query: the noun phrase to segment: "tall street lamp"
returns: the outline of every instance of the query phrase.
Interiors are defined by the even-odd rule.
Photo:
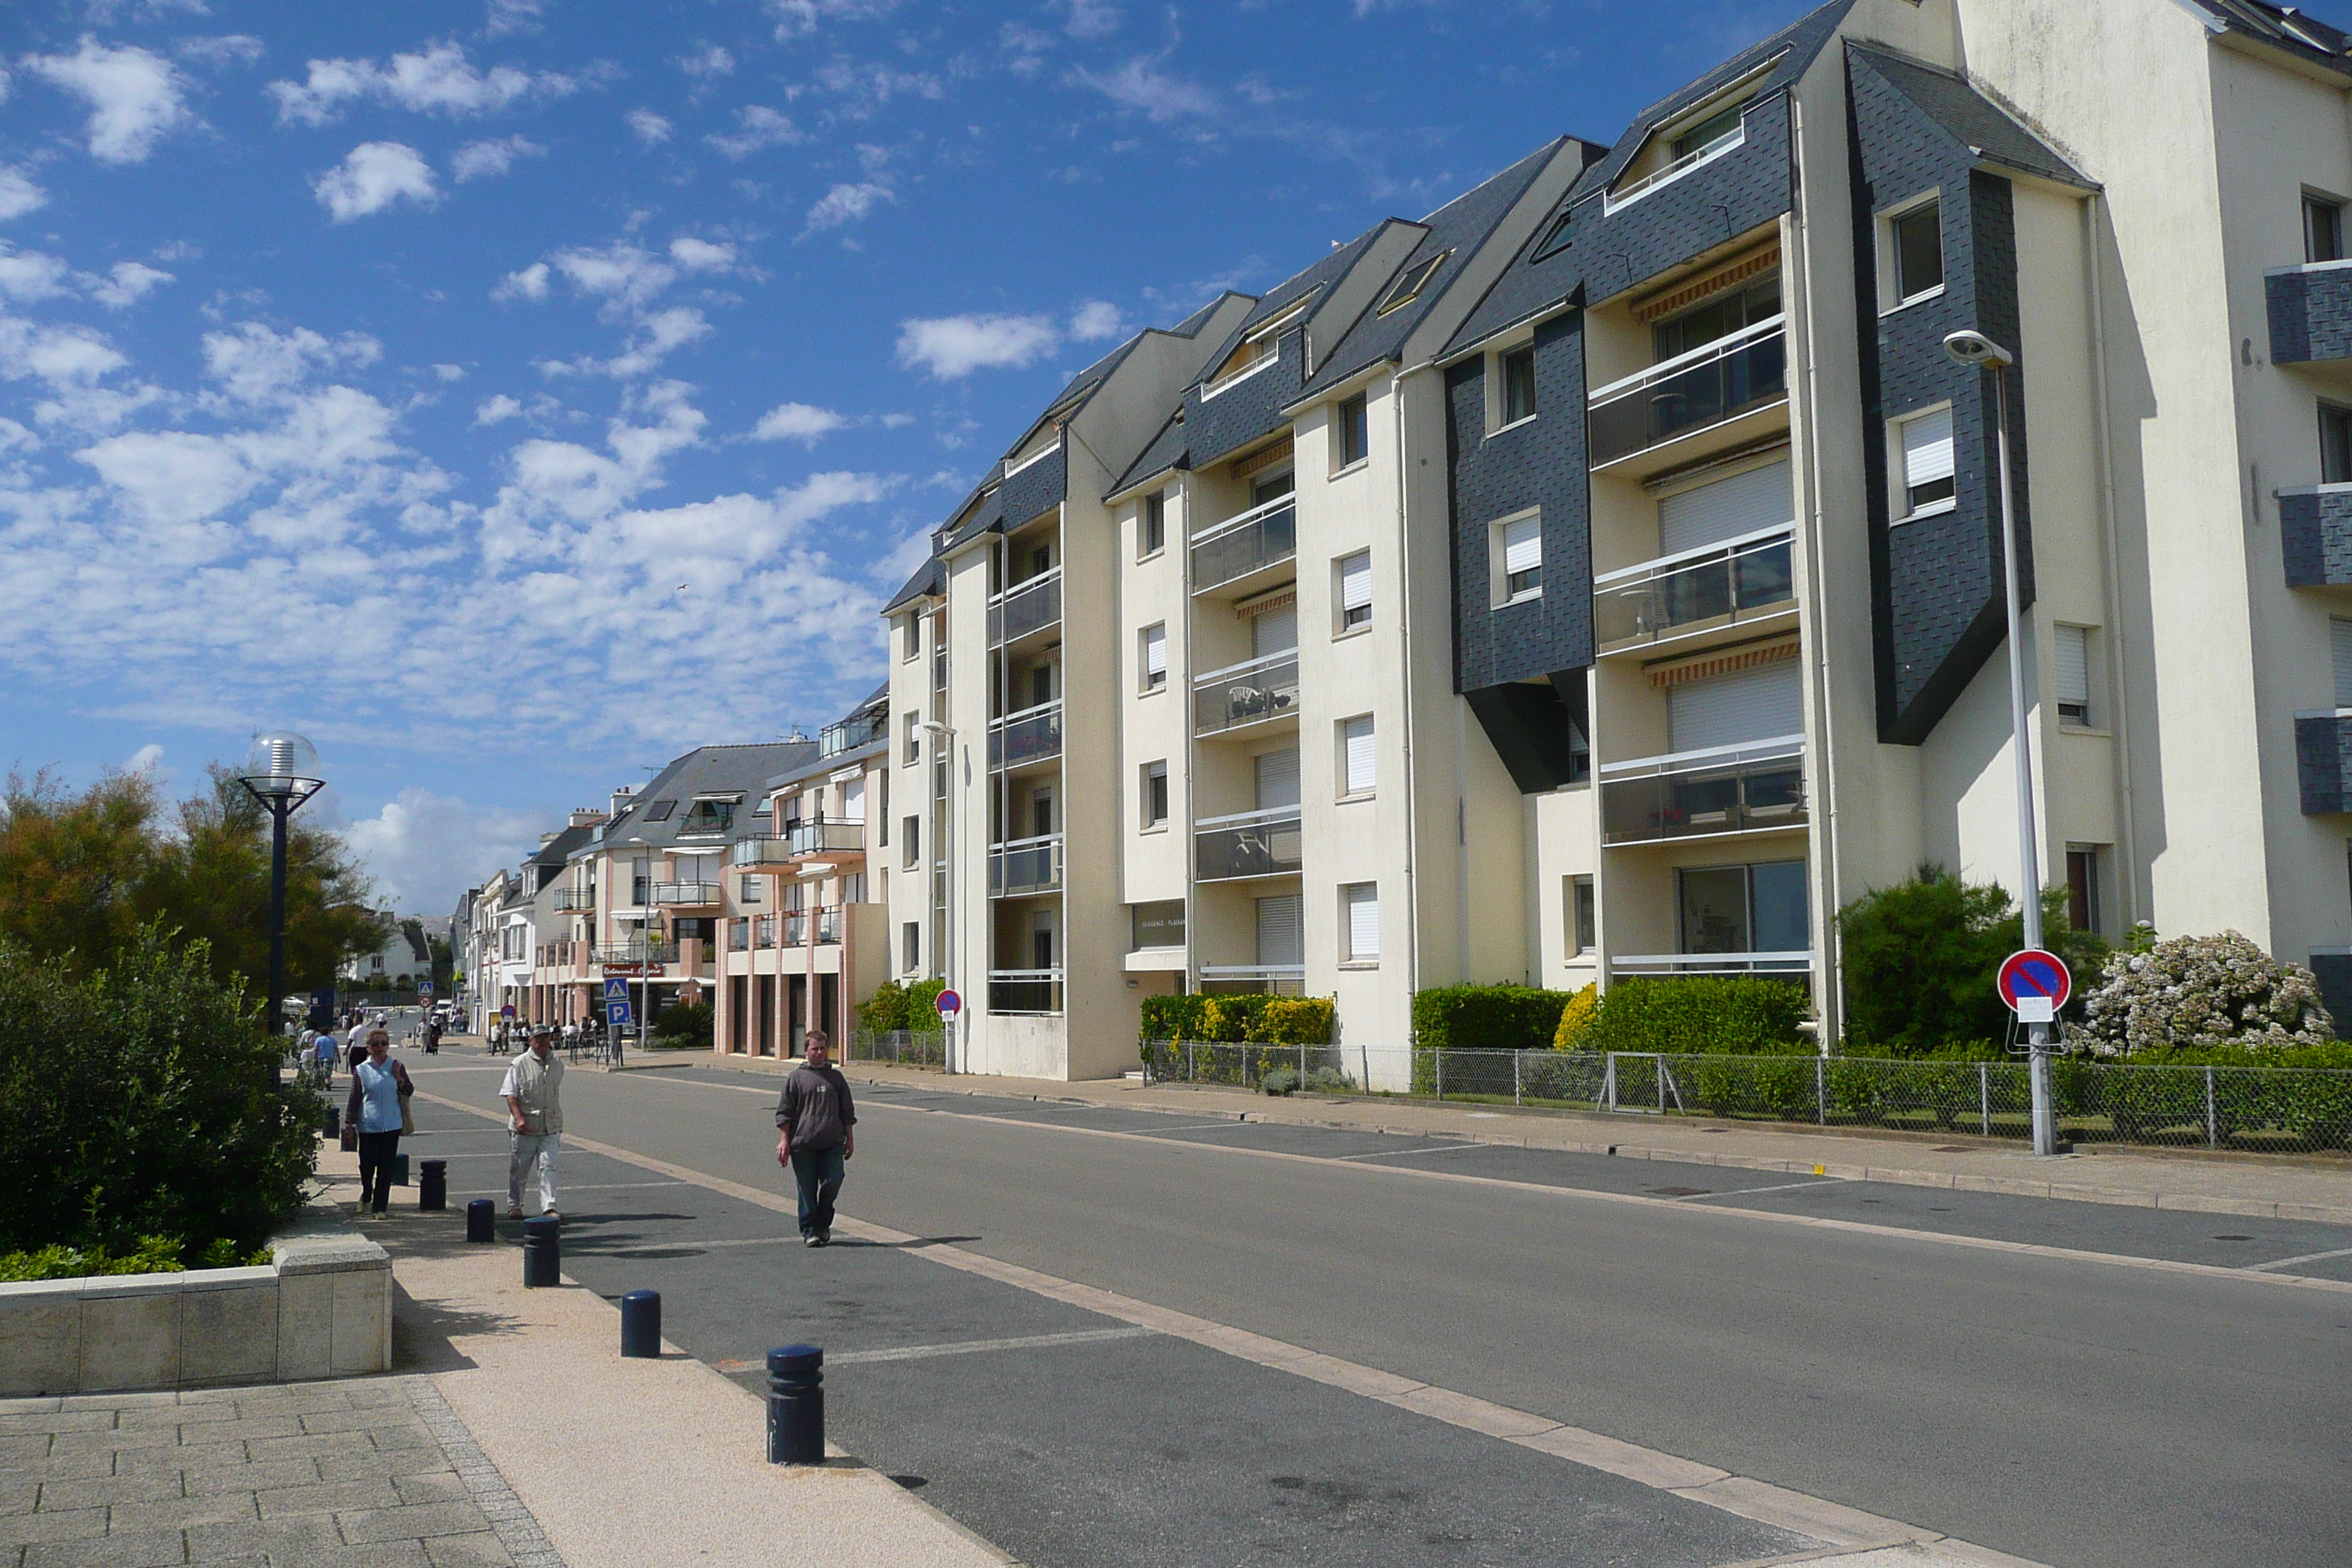
[[[268,1030],[274,1038],[283,1033],[282,1009],[285,994],[286,887],[289,822],[291,815],[323,787],[317,751],[305,737],[285,730],[256,737],[239,775],[239,782],[272,818],[272,857],[269,911]]]
[[[2008,657],[2021,858],[2023,946],[2034,950],[2043,946],[2035,809],[2026,696],[2018,542],[2014,514],[2008,418],[2007,376],[2016,356],[1980,332],[1964,330],[1946,336],[1943,348],[1955,362],[1991,374],[1995,390],[1998,468],[2006,601]],[[2040,1021],[2029,1023],[2029,1072],[2032,1142],[2036,1155],[2053,1156],[2057,1146],[2050,1059],[2050,1025]]]

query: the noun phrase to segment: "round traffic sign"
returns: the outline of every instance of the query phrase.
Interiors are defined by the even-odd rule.
[[[944,1017],[951,1017],[960,1013],[962,1004],[959,994],[952,989],[942,989],[938,994],[936,1000],[937,1010]]]
[[[2021,1011],[2021,1001],[2044,1003],[2052,1013],[2064,1006],[2071,995],[2073,984],[2070,973],[2061,957],[2045,950],[2027,949],[2010,955],[2000,966],[1997,984],[2003,1002],[2014,1011]]]

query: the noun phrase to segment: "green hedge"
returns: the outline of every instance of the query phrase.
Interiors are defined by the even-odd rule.
[[[1145,997],[1141,1003],[1139,1037],[1142,1041],[1261,1042],[1294,1045],[1328,1045],[1337,1024],[1333,999],[1251,994],[1207,995],[1190,994]]]
[[[1575,994],[1507,984],[1454,985],[1419,991],[1412,997],[1413,1044],[1417,1049],[1532,1050],[1551,1048],[1563,1013]]]
[[[1615,983],[1602,994],[1581,1048],[1603,1051],[1744,1055],[1815,1054],[1815,1048],[1797,1029],[1811,1009],[1804,989],[1783,981],[1749,976],[1695,976],[1668,979],[1627,978]]]
[[[878,1034],[895,1031],[940,1032],[944,1025],[936,1008],[936,998],[944,987],[944,981],[933,977],[905,984],[887,979],[857,1006],[859,1027]]]

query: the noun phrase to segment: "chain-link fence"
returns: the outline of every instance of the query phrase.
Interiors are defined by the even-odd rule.
[[[850,1034],[841,1058],[844,1063],[857,1062],[938,1069],[945,1068],[945,1035],[943,1031],[871,1031],[858,1028]]]
[[[1411,1091],[1415,1097],[1634,1114],[1687,1115],[2031,1140],[2030,1068],[2022,1058],[1999,1061],[1888,1060],[1849,1058],[1416,1049],[1411,1053]],[[2060,1136],[2078,1142],[2137,1143],[2279,1152],[2352,1152],[2352,1069],[2137,1066],[2063,1056],[2051,1064]],[[1153,1081],[1215,1083],[1284,1092],[1363,1093],[1356,1047],[1159,1041],[1142,1046],[1147,1075]]]

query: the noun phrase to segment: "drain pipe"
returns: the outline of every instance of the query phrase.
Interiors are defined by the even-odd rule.
[[[1403,676],[1403,779],[1405,783],[1405,878],[1406,940],[1405,972],[1408,997],[1418,989],[1421,910],[1418,900],[1418,832],[1419,783],[1415,762],[1416,674],[1412,654],[1411,580],[1406,490],[1412,474],[1407,461],[1403,403],[1406,372],[1402,366],[1390,376],[1396,471],[1395,526],[1400,579],[1397,611]],[[1412,1043],[1408,1033],[1408,1072]]]

